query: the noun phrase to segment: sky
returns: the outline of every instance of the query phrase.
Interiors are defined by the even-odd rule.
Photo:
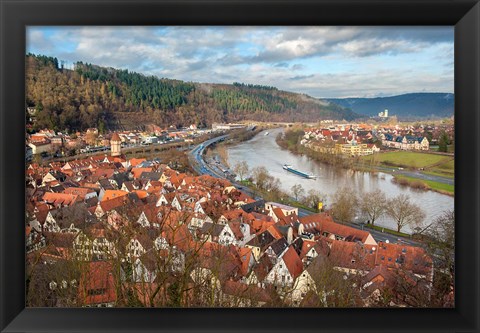
[[[97,27],[47,27],[27,27],[27,53],[47,55],[65,61],[67,67],[78,61],[166,78],[208,83],[228,83],[239,82],[272,86],[284,90],[307,94],[317,98],[370,97],[390,96],[413,92],[454,92],[454,27],[356,27],[352,26],[280,27],[179,27]]]

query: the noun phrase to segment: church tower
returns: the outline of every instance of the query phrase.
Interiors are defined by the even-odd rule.
[[[115,132],[112,136],[110,141],[111,149],[111,156],[113,157],[120,156],[121,154],[121,140],[118,134]]]

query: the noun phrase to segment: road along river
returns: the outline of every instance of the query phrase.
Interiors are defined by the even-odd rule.
[[[259,166],[265,166],[271,175],[280,179],[282,189],[290,194],[292,185],[301,184],[307,193],[311,188],[327,195],[327,207],[332,204],[332,195],[339,189],[346,187],[353,188],[360,197],[366,193],[375,189],[381,189],[389,199],[402,193],[407,194],[413,202],[420,206],[426,214],[425,226],[446,210],[454,210],[454,198],[450,196],[431,191],[418,190],[398,185],[392,182],[393,175],[384,173],[372,174],[368,172],[361,172],[344,169],[315,161],[305,156],[296,155],[279,147],[275,141],[276,136],[284,130],[282,129],[269,130],[269,136],[262,132],[250,140],[228,147],[228,162],[231,167],[242,160],[246,161],[250,169]],[[316,175],[317,179],[307,179],[291,173],[283,169],[283,164],[290,164],[297,170]],[[396,230],[396,224],[390,217],[381,217],[375,224]],[[408,234],[413,231],[407,226],[401,229]]]

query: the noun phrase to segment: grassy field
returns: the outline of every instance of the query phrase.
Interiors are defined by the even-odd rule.
[[[388,167],[400,167],[410,169],[423,169],[422,171],[427,174],[453,178],[454,174],[454,160],[452,156],[439,155],[427,153],[406,151],[392,151],[390,152],[382,153],[361,157],[364,162],[375,164]]]
[[[367,161],[371,161],[373,157],[375,162],[386,165],[391,166],[395,166],[415,168],[423,168],[431,165],[440,163],[444,162],[447,163],[452,157],[447,156],[432,154],[418,152],[404,151],[392,151],[361,157]]]
[[[452,194],[454,194],[454,185],[444,184],[446,183],[441,183],[433,181],[425,180],[421,180],[424,182],[431,188],[434,190],[436,190],[443,193],[444,192]]]
[[[438,173],[441,175],[454,178],[453,177],[454,175],[454,160],[451,160],[447,162],[428,169],[429,171]]]
[[[442,193],[450,195],[454,195],[454,185],[451,185],[443,183],[427,180],[423,180],[416,178],[396,175],[395,178],[398,183],[401,184],[409,185],[413,187],[419,188],[430,189]]]
[[[437,169],[433,169],[436,171],[424,171],[421,173],[435,176],[439,176],[453,179],[454,177],[454,172],[452,171],[448,172],[438,171]]]

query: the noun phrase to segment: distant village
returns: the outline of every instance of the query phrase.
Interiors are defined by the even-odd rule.
[[[121,153],[125,142],[143,142],[138,133],[113,133],[109,138],[103,137],[102,145],[109,145],[108,153],[90,156],[66,162],[31,163],[26,170],[26,233],[27,273],[33,276],[28,287],[27,300],[34,306],[112,307],[131,306],[177,306],[190,307],[213,306],[306,306],[324,307],[353,306],[416,306],[429,303],[434,271],[432,260],[423,249],[399,243],[377,242],[369,232],[336,223],[328,213],[320,213],[299,217],[298,208],[252,198],[224,179],[180,173],[156,159],[128,159]],[[339,128],[339,136],[346,135],[351,141],[362,142],[371,135],[390,137],[405,136],[410,129],[383,128],[375,130],[360,127]],[[47,131],[30,136],[28,144],[38,148],[41,137],[51,145],[88,140],[91,130],[74,138]],[[306,132],[310,140],[337,136],[336,129],[328,128]],[[185,132],[185,139],[197,130],[192,128]],[[414,129],[414,136],[421,134]]]
[[[72,156],[79,154],[92,153],[96,153],[109,150],[112,133],[101,134],[97,128],[91,128],[83,132],[77,132],[72,134],[68,134],[47,129],[41,130],[33,134],[27,136],[26,147],[26,160],[31,161],[34,155],[40,155],[45,158]],[[133,131],[125,131],[117,133],[121,139],[121,147],[127,147],[146,146],[154,144],[162,144],[176,142],[193,142],[193,139],[211,131],[207,129],[198,129],[196,125],[191,125],[187,128],[179,129],[173,126],[163,129],[158,126],[152,124],[147,126],[144,131],[135,130]]]
[[[379,152],[383,149],[394,149],[412,151],[429,151],[431,145],[437,145],[440,136],[443,130],[451,137],[455,135],[453,125],[447,125],[441,126],[417,124],[401,126],[397,124],[393,125],[382,124],[378,125],[364,124],[331,124],[326,124],[322,127],[312,127],[305,130],[305,135],[300,143],[306,147],[323,153],[334,154],[339,154],[347,156],[361,156],[370,155]],[[385,117],[383,111],[380,117]]]
[[[301,144],[309,148],[323,153],[336,154],[347,156],[361,156],[370,155],[384,149],[428,151],[431,146],[436,146],[443,130],[449,137],[454,138],[454,125],[427,125],[421,124],[400,126],[383,124],[379,125],[365,124],[336,124],[332,121],[322,121],[322,127],[315,127],[309,126],[305,131]],[[83,132],[68,134],[45,129],[26,136],[26,159],[29,163],[36,154],[44,159],[95,153],[109,150],[112,133],[101,134],[97,128],[91,128]],[[222,131],[249,127],[245,124],[227,124],[213,123],[211,129],[199,129],[193,124],[186,128],[178,129],[173,126],[162,128],[154,124],[147,125],[144,131],[139,130],[118,132],[122,147],[135,147],[178,142],[190,142],[202,135]],[[382,113],[382,118],[387,117]]]

